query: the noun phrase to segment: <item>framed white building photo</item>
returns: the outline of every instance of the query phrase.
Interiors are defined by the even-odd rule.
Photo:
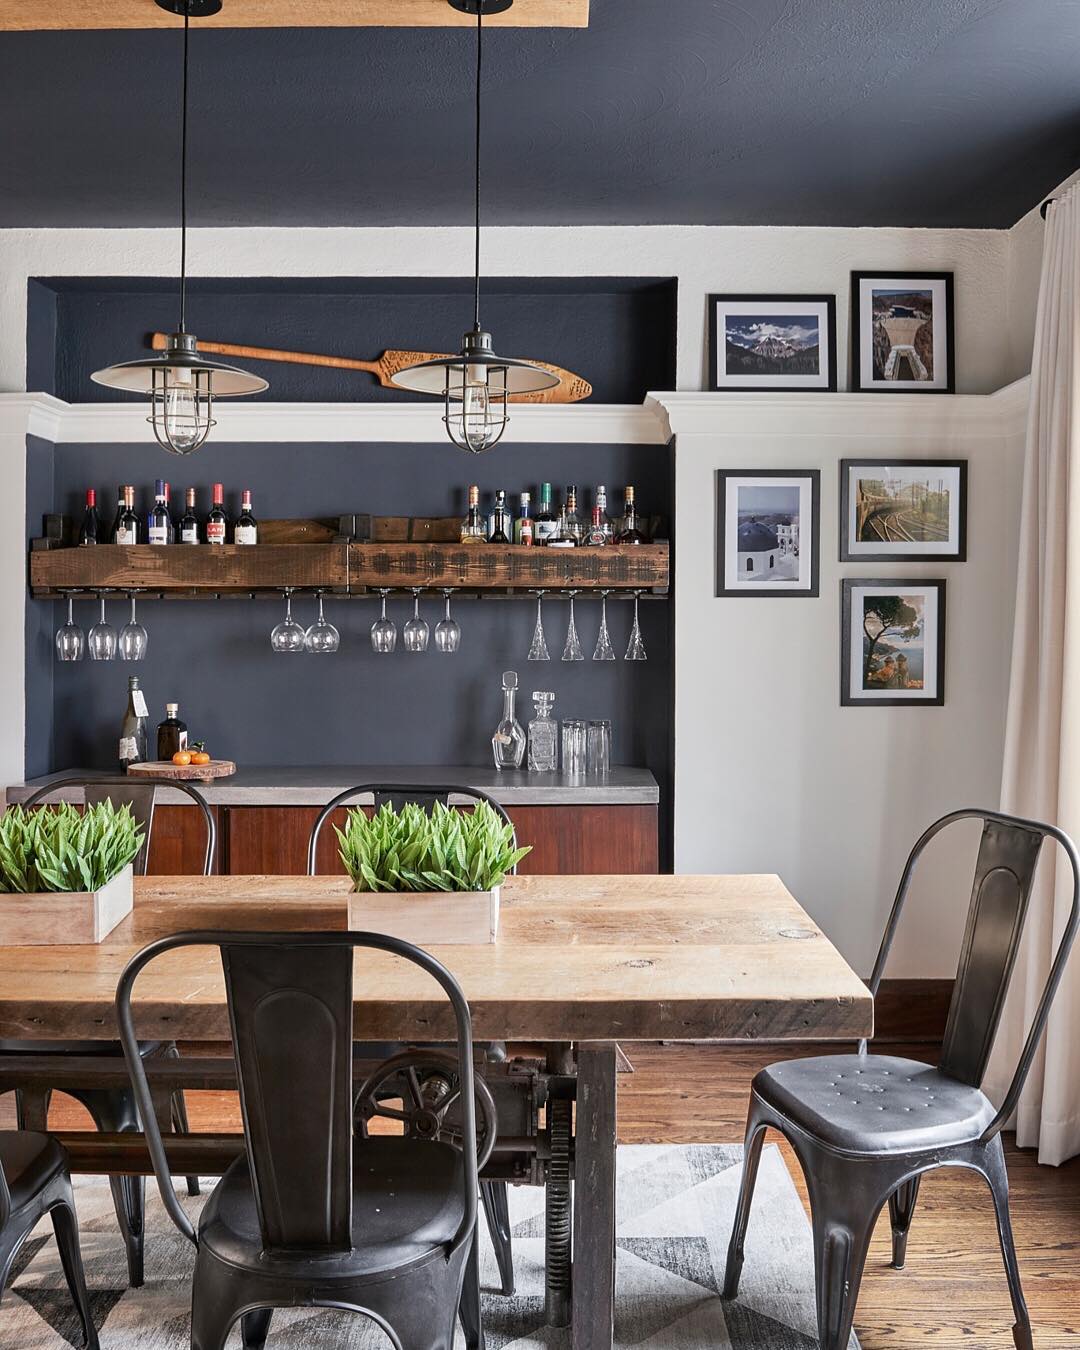
[[[818,565],[819,557],[820,471],[816,470],[765,470],[747,471],[717,470],[717,539],[716,596],[817,596],[819,587]]]

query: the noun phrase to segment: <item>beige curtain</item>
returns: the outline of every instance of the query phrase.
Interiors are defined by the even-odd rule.
[[[1052,822],[1080,841],[1080,184],[1065,191],[1049,209],[1038,303],[1027,431],[1015,621],[1002,788],[1002,810]],[[1074,953],[1053,1008],[1046,1036],[1015,1115],[1018,1144],[1038,1148],[1039,1161],[1055,1165],[1080,1152],[1080,949]],[[1071,904],[1070,869],[1057,847],[1047,843],[1032,898],[1028,925],[986,1082],[987,1092],[1000,1101],[1011,1077]]]

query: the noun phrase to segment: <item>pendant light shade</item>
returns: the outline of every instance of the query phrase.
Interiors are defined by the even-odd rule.
[[[161,8],[184,17],[183,74],[181,134],[181,247],[179,291],[180,306],[178,330],[169,336],[165,349],[158,355],[117,364],[91,374],[92,381],[107,387],[149,396],[151,411],[149,419],[160,447],[171,453],[186,456],[204,444],[214,423],[213,399],[261,392],[269,386],[266,380],[238,368],[205,360],[198,355],[196,338],[186,331],[186,198],[189,28],[190,18],[215,13],[221,8],[220,0],[155,0]]]
[[[558,385],[558,378],[545,369],[524,361],[501,357],[494,353],[491,334],[481,327],[479,307],[480,285],[480,175],[481,153],[481,93],[483,16],[508,9],[513,0],[448,0],[452,7],[476,16],[475,169],[475,246],[474,327],[463,336],[461,350],[456,356],[433,359],[398,371],[391,380],[399,388],[444,398],[444,423],[450,439],[462,449],[475,454],[491,449],[501,437],[508,422],[507,401],[512,394],[540,392]]]

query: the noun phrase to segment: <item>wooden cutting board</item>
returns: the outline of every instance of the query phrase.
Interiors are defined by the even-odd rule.
[[[236,764],[232,761],[212,758],[208,764],[177,765],[170,761],[160,762],[146,762],[127,766],[127,776],[138,777],[153,777],[165,779],[205,781],[232,775],[236,772]]]

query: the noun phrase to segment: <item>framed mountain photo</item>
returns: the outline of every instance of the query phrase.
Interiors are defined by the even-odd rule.
[[[833,391],[837,390],[835,295],[781,295],[713,294],[709,296],[710,361],[709,384],[710,391]]]
[[[953,272],[855,271],[851,279],[851,391],[856,392],[915,393],[951,393],[955,391],[953,324]]]

